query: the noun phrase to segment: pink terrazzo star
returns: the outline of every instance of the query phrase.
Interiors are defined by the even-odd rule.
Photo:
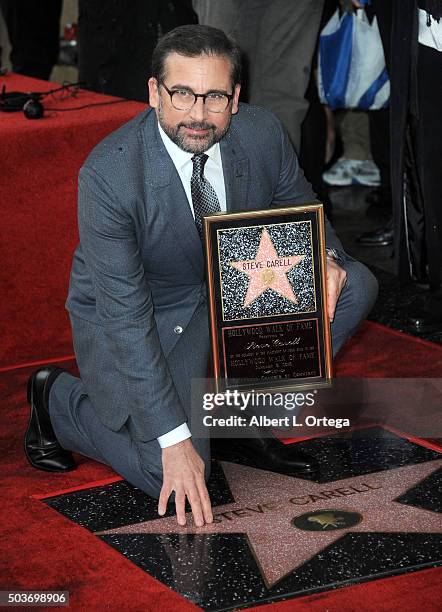
[[[230,262],[231,266],[248,276],[250,281],[244,301],[243,307],[247,307],[268,289],[272,289],[297,305],[298,301],[287,277],[287,273],[304,259],[306,255],[300,255],[285,257],[279,257],[268,233],[264,228],[258,249],[255,260],[246,260],[235,262]]]
[[[213,508],[215,523],[198,528],[194,526],[191,514],[187,514],[188,526],[182,527],[177,525],[175,516],[153,520],[101,532],[96,535],[127,533],[174,534],[199,533],[204,534],[227,533],[243,533],[247,535],[249,544],[260,569],[265,584],[269,588],[316,555],[325,548],[349,532],[410,533],[442,533],[441,514],[395,501],[399,497],[425,479],[442,465],[442,459],[321,484],[284,475],[230,463],[221,463],[235,502]],[[307,515],[306,522],[319,524],[318,531],[307,530],[294,526],[293,519]],[[344,518],[348,512],[360,515],[360,523],[346,526]]]

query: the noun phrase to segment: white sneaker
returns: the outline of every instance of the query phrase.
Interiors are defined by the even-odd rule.
[[[359,160],[354,160],[343,157],[340,157],[327,171],[323,173],[323,180],[328,184],[334,186],[348,186],[352,184],[353,176],[353,170],[352,172],[353,165]]]
[[[380,174],[379,170],[372,160],[358,160],[341,157],[329,170],[323,173],[323,180],[328,184],[334,186],[348,186],[353,184],[358,185],[370,186],[374,187],[380,185]]]
[[[371,160],[362,160],[364,161],[359,161],[352,167],[353,173],[353,178],[352,183],[366,186],[370,186],[375,187],[380,185],[380,172],[378,168],[375,163]]]

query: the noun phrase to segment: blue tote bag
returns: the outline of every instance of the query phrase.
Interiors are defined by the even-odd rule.
[[[351,13],[345,13],[340,16],[338,9],[321,32],[319,44],[318,73],[318,91],[321,102],[333,109],[348,108],[367,110],[375,110],[389,106],[390,85],[376,16],[370,24],[363,8]]]

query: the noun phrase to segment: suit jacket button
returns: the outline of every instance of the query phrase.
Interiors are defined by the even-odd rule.
[[[175,326],[175,327],[173,331],[177,334],[181,334],[183,331],[183,327],[179,325]]]

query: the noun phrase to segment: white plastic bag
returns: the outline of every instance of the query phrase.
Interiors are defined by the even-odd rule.
[[[353,108],[367,110],[373,110],[387,107],[389,102],[390,87],[380,35],[376,17],[369,23],[365,10],[360,9],[352,13],[344,13],[340,18],[338,9],[321,32],[319,48],[318,73],[318,89],[321,102],[333,108]]]

